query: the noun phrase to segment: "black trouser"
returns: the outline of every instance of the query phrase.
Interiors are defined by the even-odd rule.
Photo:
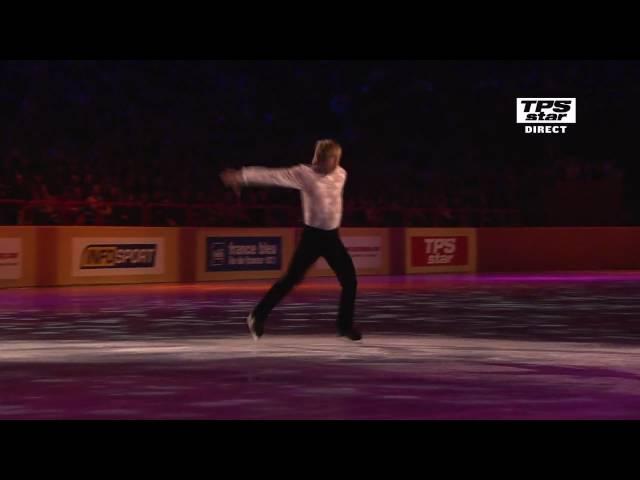
[[[303,231],[301,240],[285,275],[276,282],[256,307],[254,313],[258,321],[265,321],[272,309],[290,292],[293,287],[302,281],[306,272],[319,257],[324,257],[328,264],[336,274],[342,288],[337,324],[338,330],[347,330],[352,327],[357,286],[356,274],[352,259],[343,244],[339,236],[338,229],[328,231],[306,226]]]

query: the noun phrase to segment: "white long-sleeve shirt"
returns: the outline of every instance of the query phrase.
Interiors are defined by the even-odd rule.
[[[339,166],[330,174],[324,175],[315,172],[310,165],[300,164],[290,168],[245,167],[241,169],[241,174],[244,185],[271,186],[277,186],[301,190],[301,198],[305,225],[325,230],[332,230],[340,227],[343,210],[343,191],[347,176],[346,170]]]

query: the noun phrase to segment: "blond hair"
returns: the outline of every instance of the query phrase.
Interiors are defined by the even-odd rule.
[[[329,152],[333,150],[343,150],[340,144],[334,140],[330,139],[323,139],[317,141],[315,145],[314,160],[313,158],[314,163],[321,162],[325,160]]]

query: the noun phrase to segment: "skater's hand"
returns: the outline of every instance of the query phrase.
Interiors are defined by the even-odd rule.
[[[242,178],[240,170],[226,169],[220,175],[221,180],[225,186],[232,188],[235,194],[239,197],[242,184]]]

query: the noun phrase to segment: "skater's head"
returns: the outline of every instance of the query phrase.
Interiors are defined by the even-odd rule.
[[[315,171],[322,174],[328,174],[334,171],[340,163],[342,152],[342,148],[336,141],[329,139],[316,141],[315,150],[312,164]]]

